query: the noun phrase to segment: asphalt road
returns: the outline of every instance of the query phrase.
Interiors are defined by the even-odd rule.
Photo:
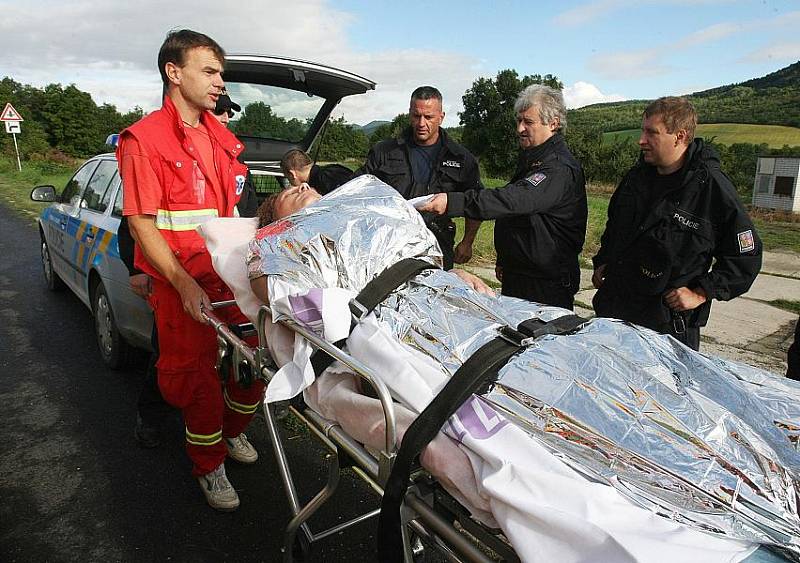
[[[255,418],[247,434],[262,456],[254,466],[246,467],[228,463],[228,474],[242,501],[239,511],[222,515],[207,507],[197,484],[190,474],[190,464],[183,450],[183,429],[178,415],[171,418],[164,433],[165,443],[155,450],[140,450],[133,437],[135,406],[145,362],[143,358],[125,371],[110,371],[102,365],[94,338],[90,311],[68,290],[51,294],[44,285],[39,258],[39,238],[35,227],[0,206],[0,495],[0,562],[50,561],[217,562],[279,561],[283,531],[290,515],[262,419]],[[375,552],[372,521],[322,541],[312,552],[311,561],[372,561]],[[321,484],[327,470],[319,447],[305,435],[285,427],[295,476],[306,500]],[[327,526],[377,506],[377,499],[358,480],[344,479],[335,502],[312,521]]]

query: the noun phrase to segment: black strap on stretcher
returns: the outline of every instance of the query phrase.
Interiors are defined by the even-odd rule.
[[[438,269],[438,266],[426,261],[414,258],[407,258],[401,260],[385,270],[368,283],[354,299],[350,301],[349,307],[353,318],[351,322],[350,333],[355,328],[356,324],[370,313],[394,291],[422,271],[429,269]],[[316,377],[320,376],[324,370],[332,364],[334,360],[331,356],[317,349],[312,355],[310,359]],[[332,343],[341,350],[347,339],[342,339]]]
[[[517,353],[536,339],[546,334],[567,334],[574,331],[587,320],[576,315],[567,315],[549,322],[533,319],[525,320],[515,329],[506,326],[500,330],[500,335],[482,346],[458,369],[444,387],[409,427],[405,434],[384,490],[378,527],[378,556],[381,563],[401,563],[403,556],[403,546],[400,509],[408,487],[412,465],[421,451],[436,435],[450,416],[474,393],[484,392],[495,379],[500,369]]]

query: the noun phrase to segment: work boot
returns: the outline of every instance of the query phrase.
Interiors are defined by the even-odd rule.
[[[143,448],[150,449],[158,447],[161,443],[160,432],[159,428],[148,424],[143,420],[141,416],[137,414],[137,418],[134,433],[135,438],[139,446]]]
[[[219,511],[227,512],[236,510],[239,506],[240,502],[237,492],[232,486],[226,475],[224,463],[221,463],[218,468],[207,474],[196,477],[202,489],[208,503],[211,507]]]
[[[233,438],[224,438],[224,441],[227,447],[229,457],[240,463],[247,464],[253,464],[258,458],[258,454],[254,447],[249,442],[245,434],[243,433]]]

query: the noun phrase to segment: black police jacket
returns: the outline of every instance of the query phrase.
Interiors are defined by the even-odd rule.
[[[657,170],[642,159],[625,176],[610,200],[607,223],[599,251],[593,259],[595,268],[606,264],[604,281],[593,301],[597,315],[619,318],[658,330],[671,321],[671,312],[662,299],[664,293],[677,287],[702,288],[709,300],[685,317],[689,326],[704,326],[708,319],[711,299],[729,300],[747,292],[761,267],[762,243],[730,180],[721,170],[717,152],[701,139],[695,139],[687,150],[687,156],[676,187],[661,194],[652,194],[651,185]]]
[[[508,185],[499,189],[467,192],[463,194],[448,194],[448,216],[463,216],[475,219],[496,219],[494,234],[497,262],[504,270],[539,278],[564,279],[578,270],[578,256],[583,246],[587,222],[587,204],[584,175],[580,165],[570,152],[562,135],[558,132],[544,143],[520,153],[517,169]]]
[[[312,167],[309,176],[308,184],[315,189],[322,195],[327,194],[350,180],[354,177],[353,171],[346,167],[338,164],[320,165],[314,165]]]
[[[406,199],[442,192],[462,192],[482,189],[478,165],[474,156],[465,148],[451,139],[444,130],[440,128],[439,133],[442,139],[442,146],[428,184],[419,184],[413,176],[409,152],[409,144],[413,142],[410,129],[400,138],[382,141],[374,146],[369,152],[365,163],[355,174],[372,174],[393,187]],[[438,222],[450,223],[448,218],[438,219],[434,214],[423,214],[427,224]]]

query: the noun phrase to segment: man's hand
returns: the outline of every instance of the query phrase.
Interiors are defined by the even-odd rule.
[[[493,297],[497,294],[481,279],[473,274],[460,269],[453,269],[449,271],[456,275],[464,281],[477,292]]]
[[[131,289],[135,294],[146,300],[152,292],[152,281],[149,275],[142,273],[130,275],[129,281]]]
[[[465,263],[472,259],[473,252],[472,243],[463,239],[455,248],[454,255],[454,262],[460,264]]]
[[[503,278],[503,270],[502,266],[496,264],[495,269],[495,275],[498,280],[498,281],[502,282]]]
[[[195,280],[187,275],[180,285],[180,287],[176,287],[181,297],[185,312],[198,322],[205,323],[206,321],[203,317],[202,310],[211,311],[212,308],[210,299],[204,290],[199,286]]]
[[[598,289],[602,286],[605,278],[605,274],[606,264],[602,264],[597,267],[594,271],[592,277],[592,283],[595,288]]]
[[[441,216],[446,212],[448,201],[447,193],[438,193],[428,202],[417,209],[422,212],[431,212]]]
[[[681,287],[676,289],[673,289],[664,294],[664,300],[669,308],[678,312],[693,310],[707,301],[707,296],[701,287],[694,290],[687,287]]]

